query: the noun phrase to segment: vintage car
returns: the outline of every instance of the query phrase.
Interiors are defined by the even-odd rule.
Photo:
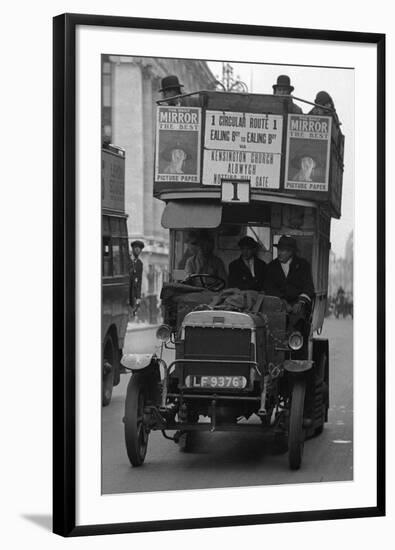
[[[305,439],[321,433],[328,418],[329,398],[329,342],[320,336],[326,311],[331,217],[340,217],[343,136],[331,118],[288,114],[286,99],[272,96],[218,92],[199,92],[200,107],[158,107],[158,126],[154,194],[166,203],[161,223],[170,230],[169,281],[162,289],[164,321],[156,333],[162,343],[160,354],[123,356],[122,364],[132,372],[126,394],[124,422],[126,449],[132,466],[141,466],[145,460],[150,432],[156,429],[177,443],[182,451],[192,451],[198,445],[197,432],[252,431],[269,444],[288,452],[289,468],[300,469]],[[252,236],[259,244],[259,256],[267,263],[277,256],[276,244],[283,234],[296,239],[299,255],[310,263],[315,290],[312,302],[297,322],[288,311],[284,300],[259,290],[228,289],[225,278],[202,272],[190,273],[185,268],[185,258],[192,254],[189,245],[191,233],[209,235],[215,256],[226,266],[241,254],[237,244],[243,236]],[[161,148],[167,147],[174,131],[174,147],[180,147],[179,132],[185,131],[197,132],[199,166],[190,164],[188,170],[196,176],[169,175],[166,167],[161,167]],[[309,154],[311,145],[311,158],[321,153],[320,172],[313,183],[300,184],[296,177],[294,158]],[[163,352],[173,348],[173,356],[165,361]],[[193,138],[186,135],[189,159]],[[213,141],[230,137],[232,144]],[[221,130],[210,130],[209,126],[221,125]],[[180,112],[184,123],[176,126]],[[188,112],[193,124],[185,124]],[[251,127],[259,128],[252,136]]]

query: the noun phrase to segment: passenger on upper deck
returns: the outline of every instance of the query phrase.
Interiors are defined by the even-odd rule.
[[[170,98],[182,94],[181,88],[184,87],[179,81],[177,76],[173,75],[165,76],[161,81],[161,89],[158,91],[162,93],[163,99]],[[173,106],[177,106],[181,105],[181,97],[176,99],[170,100],[163,104],[171,105]]]
[[[279,96],[289,96],[295,88],[291,84],[289,75],[280,75],[277,79],[277,83],[273,85],[273,94]],[[288,112],[296,114],[304,114],[301,108],[295,104],[293,102],[292,98],[288,98]]]
[[[268,295],[276,296],[284,300],[285,305],[287,312],[304,316],[306,319],[311,309],[312,301],[315,293],[310,264],[304,259],[297,256],[297,244],[295,239],[289,236],[282,235],[276,247],[278,248],[278,257],[267,265],[265,274],[264,289]]]
[[[198,250],[196,254],[187,259],[185,266],[185,269],[188,275],[199,274],[206,274],[223,279],[226,284],[227,276],[223,261],[213,253],[214,245],[214,241],[210,235],[201,235],[198,244]]]
[[[185,86],[180,83],[178,77],[175,75],[170,75],[165,77],[161,81],[161,89],[158,91],[162,93],[162,98],[165,99],[170,98],[181,95],[183,93],[181,89]],[[189,97],[180,97],[173,99],[169,99],[168,101],[161,103],[161,105],[180,106],[185,106],[194,107],[199,106],[199,102],[197,98],[188,96]]]
[[[339,120],[334,104],[333,100],[329,94],[325,91],[321,91],[317,93],[314,103],[317,104],[308,114],[311,115],[317,115],[332,116],[336,123],[340,124]]]
[[[238,245],[241,250],[241,254],[239,258],[233,261],[229,265],[229,273],[228,286],[231,288],[235,287],[241,290],[255,290],[259,291],[263,289],[264,276],[266,263],[257,257],[258,244],[251,236],[245,236],[240,239]]]

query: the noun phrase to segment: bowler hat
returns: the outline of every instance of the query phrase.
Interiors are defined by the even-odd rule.
[[[129,246],[133,247],[135,246],[141,248],[142,250],[145,246],[144,243],[140,240],[134,240],[134,241],[130,243],[132,244]]]
[[[287,75],[279,75],[277,79],[277,83],[273,85],[273,89],[275,90],[279,87],[288,88],[291,93],[294,89],[294,88],[291,84],[290,77]]]
[[[296,251],[297,249],[297,243],[295,239],[293,237],[285,235],[282,235],[279,240],[278,243],[273,245],[275,247],[280,248],[284,248]]]
[[[238,245],[241,248],[247,248],[254,249],[258,248],[258,244],[252,237],[248,236],[244,236],[239,240]]]
[[[172,89],[184,87],[179,81],[177,76],[173,75],[172,75],[164,77],[161,81],[161,88],[158,92],[163,92],[168,89]]]

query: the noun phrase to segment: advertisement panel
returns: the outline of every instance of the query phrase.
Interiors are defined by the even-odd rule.
[[[162,182],[200,183],[200,145],[201,123],[201,109],[197,107],[185,107],[159,106],[157,109],[156,144],[155,181]]]
[[[203,166],[203,185],[220,185],[222,180],[235,178],[249,180],[252,188],[264,188],[279,189],[280,180],[281,152],[283,119],[282,115],[274,115],[231,112],[210,110],[206,111]]]
[[[108,151],[102,150],[101,158],[102,162],[102,208],[115,211],[124,212],[125,210],[125,158]]]
[[[302,115],[290,114],[288,120],[286,165],[284,189],[323,192],[328,192],[329,176],[331,125],[332,121],[331,117],[324,116]]]

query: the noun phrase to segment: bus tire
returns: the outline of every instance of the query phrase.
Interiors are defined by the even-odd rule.
[[[140,374],[132,374],[128,385],[125,406],[124,427],[125,441],[128,457],[133,467],[138,467],[142,465],[145,459],[148,443],[149,431],[144,421],[144,410],[146,403],[146,395]]]
[[[102,385],[102,406],[108,406],[111,401],[114,383],[114,377],[116,366],[116,349],[112,338],[110,334],[107,335],[104,342],[103,349],[103,362]]]
[[[290,412],[289,421],[288,448],[288,459],[290,470],[296,470],[300,468],[302,460],[304,443],[303,416],[306,385],[305,380],[301,379],[295,379],[292,391]]]
[[[318,369],[316,376],[314,389],[315,393],[314,414],[314,421],[315,427],[314,432],[314,436],[320,435],[323,431],[325,422],[327,418],[328,404],[328,396],[327,385],[325,381],[327,367],[328,357],[326,352],[323,352],[320,357]]]

